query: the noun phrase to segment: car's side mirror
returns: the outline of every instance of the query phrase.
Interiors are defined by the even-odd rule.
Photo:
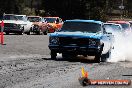
[[[106,34],[107,33],[105,28],[103,28],[103,33]]]

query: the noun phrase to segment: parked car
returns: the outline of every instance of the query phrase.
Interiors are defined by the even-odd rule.
[[[55,32],[55,31],[60,29],[62,27],[63,23],[62,19],[59,17],[43,17],[46,21],[48,23],[49,27],[48,31],[51,33]]]
[[[14,14],[4,14],[3,18],[4,22],[4,31],[6,34],[13,33],[17,33],[22,35],[24,32],[24,27],[25,26],[21,25],[21,21],[20,21],[16,18]],[[1,24],[1,20],[0,22]]]
[[[24,33],[28,34],[29,35],[30,35],[33,24],[32,26],[32,22],[31,22],[27,20],[27,16],[25,15],[15,15],[18,20],[21,21],[21,24],[24,28]]]
[[[114,35],[116,35],[118,33],[122,33],[123,31],[123,29],[121,25],[120,24],[110,23],[104,23],[104,27],[106,30],[106,32],[110,32]]]
[[[110,57],[111,51],[111,50],[113,47],[113,42],[114,38],[112,34],[111,33],[107,33],[105,30],[103,22],[99,21],[89,20],[66,20],[63,25],[60,31],[52,33],[49,36],[49,44],[48,46],[51,51],[51,57],[52,59],[56,59],[57,53],[62,53],[63,58],[67,59],[68,57],[73,58],[77,56],[77,55],[81,55],[85,56],[89,55],[90,56],[95,56],[95,61],[97,62],[104,61],[108,60],[106,58]]]
[[[42,17],[38,16],[28,16],[28,20],[33,23],[33,29],[32,27],[31,32],[38,34],[45,34],[46,35],[48,31],[48,25],[44,19]]]
[[[131,26],[129,22],[127,21],[107,21],[107,23],[113,23],[120,24],[122,26],[124,33],[126,33],[127,34],[132,32]]]

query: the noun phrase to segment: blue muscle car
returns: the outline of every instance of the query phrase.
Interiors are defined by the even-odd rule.
[[[76,55],[81,55],[85,56],[89,55],[90,56],[95,56],[95,61],[98,62],[102,61],[106,61],[106,60],[109,56],[110,58],[111,50],[113,47],[113,35],[111,33],[107,33],[105,30],[103,22],[99,21],[89,20],[66,20],[63,25],[60,31],[53,33],[52,32],[49,36],[49,48],[51,51],[51,57],[52,59],[56,59],[57,53],[62,53],[63,58],[67,59],[73,57],[71,58],[78,56]]]

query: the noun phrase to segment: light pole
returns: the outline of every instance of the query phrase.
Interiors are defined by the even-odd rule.
[[[125,8],[123,4],[124,1],[122,0],[121,5],[119,7],[121,10],[121,19],[124,17],[122,16],[123,14],[123,9]]]

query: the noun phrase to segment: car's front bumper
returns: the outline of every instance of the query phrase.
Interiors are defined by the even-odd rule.
[[[57,53],[61,53],[66,52],[74,53],[82,55],[87,55],[85,54],[90,55],[94,55],[100,52],[101,48],[101,46],[93,46],[95,47],[91,46],[64,46],[54,45],[50,45],[48,46],[50,50],[52,50]]]
[[[22,32],[23,29],[19,28],[11,28],[5,27],[4,29],[4,33],[5,32],[15,33]]]

